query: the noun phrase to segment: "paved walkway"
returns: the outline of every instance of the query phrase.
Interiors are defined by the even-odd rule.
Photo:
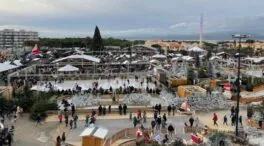
[[[64,123],[60,124],[58,122],[57,115],[52,115],[48,117],[44,124],[35,127],[35,123],[29,120],[28,114],[25,114],[24,117],[19,117],[17,121],[14,125],[15,125],[15,133],[13,146],[50,146],[55,144],[55,140],[57,136],[62,134],[62,132],[66,132],[66,138],[70,141],[79,143],[82,139],[78,136],[84,129],[84,122],[85,114],[80,114],[78,122],[78,128],[73,130],[69,130],[69,128],[66,128]],[[112,115],[101,116],[97,117],[96,124],[106,128],[110,131],[108,137],[124,128],[133,127],[132,121],[129,121],[129,115],[123,116],[116,114],[110,114]],[[225,126],[222,124],[224,115],[230,115],[230,110],[221,110],[219,111],[212,111],[208,112],[196,113],[196,115],[202,123],[207,125],[212,128],[229,131],[230,130],[234,131],[234,127],[230,126],[230,117],[228,120],[229,125]],[[189,134],[185,134],[183,129],[184,125],[184,122],[188,122],[189,116],[186,116],[177,114],[176,116],[168,116],[168,122],[173,124],[176,128],[177,135],[186,139],[190,138]],[[219,127],[213,126],[212,117],[214,112],[218,114],[219,120]],[[147,121],[149,121],[143,126],[150,127],[150,122],[153,116],[151,112],[147,112],[147,117],[149,117]],[[243,122],[246,126],[246,110],[241,108],[240,112],[243,117]]]

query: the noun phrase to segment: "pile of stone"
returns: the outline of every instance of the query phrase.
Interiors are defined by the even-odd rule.
[[[262,145],[264,142],[264,132],[260,130],[256,129],[258,128],[251,127],[247,127],[246,129],[245,127],[245,132],[248,134],[249,144],[254,145]]]
[[[150,105],[151,101],[151,97],[152,99],[151,95],[147,94],[140,94],[134,93],[136,94],[131,94],[125,95],[123,99],[123,103],[125,103],[131,105],[146,105],[144,106]]]
[[[226,98],[224,98],[223,94],[219,93],[215,94],[204,94],[206,95],[199,94],[195,94],[191,97],[185,98],[180,98],[177,94],[175,95],[166,91],[161,91],[160,98],[167,102],[169,104],[173,104],[177,106],[175,107],[180,107],[183,102],[187,102],[190,105],[191,109],[191,110],[200,111],[207,111],[221,109],[225,109],[229,107]]]
[[[93,95],[89,94],[85,95],[73,95],[71,99],[70,98],[69,102],[74,104],[77,107],[84,107],[94,105],[98,105],[100,102],[100,98],[98,97],[93,97]]]

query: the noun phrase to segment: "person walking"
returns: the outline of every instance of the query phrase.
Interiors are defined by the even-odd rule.
[[[173,104],[172,103],[172,107],[173,117],[175,114],[176,106]]]
[[[56,146],[61,146],[61,137],[59,136],[57,136],[56,141]]]
[[[239,122],[242,127],[243,125],[242,120],[242,116],[240,114],[239,118]]]
[[[87,115],[85,119],[85,127],[89,127],[89,115]]]
[[[212,119],[214,123],[214,127],[215,125],[218,126],[217,122],[218,120],[218,115],[217,117],[216,113],[213,114],[213,119]]]
[[[123,108],[124,115],[126,115],[127,107],[126,103],[125,105],[124,103]]]
[[[158,106],[158,111],[159,115],[160,115],[162,107],[160,103]]]
[[[118,108],[119,110],[119,114],[122,115],[122,105],[120,103]]]
[[[74,122],[74,129],[78,128],[77,127],[77,123],[78,117],[76,113],[74,116],[74,120],[73,118]]]
[[[68,127],[68,118],[69,117],[65,118],[65,126]]]
[[[146,123],[147,115],[146,116],[146,111],[143,111],[143,122]]]
[[[71,119],[69,125],[70,125],[70,129],[74,128],[73,127],[73,119]]]
[[[166,124],[167,119],[166,114],[165,112],[163,115],[163,122],[164,120]]]
[[[167,109],[168,113],[169,117],[172,109],[171,106],[172,105],[168,105]]]
[[[138,120],[136,116],[133,117],[133,122],[134,128],[137,126]]]
[[[231,118],[231,125],[234,126],[235,126],[236,116],[234,114]]]
[[[65,144],[66,139],[65,132],[63,132],[61,139],[62,143]]]
[[[99,105],[98,110],[99,116],[103,115],[102,114],[102,107],[103,106]]]
[[[106,115],[106,106],[104,106],[103,109],[103,115]]]
[[[174,132],[174,126],[173,128],[172,124],[169,124],[168,128],[169,136],[172,137]]]
[[[151,122],[151,127],[153,131],[156,125],[156,123],[153,119]]]
[[[58,114],[59,123],[62,123],[62,111],[60,110],[59,109]]]
[[[234,115],[235,111],[235,109],[233,105],[231,108],[231,113],[230,117],[232,117]]]
[[[225,114],[224,119],[223,125],[228,125],[227,120],[228,122],[227,116]]]
[[[162,123],[161,117],[160,115],[157,119],[157,122],[156,125],[157,123],[156,128],[158,131],[160,129],[161,121]]]
[[[193,127],[194,119],[192,116],[189,118],[190,127]]]
[[[36,121],[36,126],[41,124],[41,118],[40,114],[37,114]]]
[[[72,117],[74,117],[75,113],[75,108],[74,104],[71,104]]]
[[[109,105],[108,108],[108,113],[111,113],[111,105]]]

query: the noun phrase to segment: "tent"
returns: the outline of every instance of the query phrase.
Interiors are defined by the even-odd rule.
[[[2,72],[12,69],[19,67],[17,66],[3,63],[0,63],[0,72]]]
[[[159,63],[159,61],[154,59],[149,62],[151,63]]]
[[[154,55],[153,54],[152,58],[160,59],[164,59],[168,58],[164,55],[158,54]]]
[[[206,52],[206,51],[196,46],[194,47],[193,47],[189,49],[188,50],[188,51],[193,52]]]
[[[68,64],[66,65],[65,66],[58,69],[58,71],[63,72],[68,72],[75,71],[79,71],[79,68],[75,67],[71,65]]]
[[[187,104],[189,103],[183,102],[181,106],[181,109],[183,109],[187,111],[190,111],[190,106]]]
[[[66,57],[60,58],[58,59],[53,61],[52,63],[54,63],[69,59],[81,59],[94,62],[99,63],[100,62],[100,58],[94,57],[95,56],[85,55],[71,55]]]
[[[37,44],[35,44],[34,48],[33,48],[31,53],[34,55],[40,55],[41,51],[40,53],[40,49],[39,49]]]

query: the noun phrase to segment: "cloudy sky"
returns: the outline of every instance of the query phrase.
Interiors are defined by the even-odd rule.
[[[39,32],[41,37],[75,37],[92,36],[95,26],[98,25],[103,36],[124,37],[153,36],[182,35],[199,34],[199,22],[200,16],[203,12],[204,18],[204,33],[243,32],[259,34],[260,35],[264,34],[264,0],[0,0],[0,29],[8,28],[34,30]]]

